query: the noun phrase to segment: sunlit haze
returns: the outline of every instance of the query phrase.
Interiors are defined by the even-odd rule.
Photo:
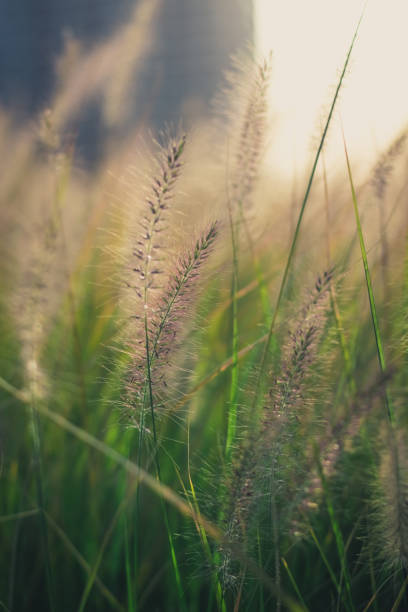
[[[276,121],[271,148],[275,162],[288,174],[305,165],[319,133],[319,125],[326,117],[338,78],[341,71],[352,36],[364,4],[358,0],[288,0],[284,2],[273,0],[256,0],[256,37],[258,49],[262,54],[273,50],[273,75],[270,103]],[[330,134],[328,156],[332,161],[343,153],[339,115],[343,123],[347,142],[353,159],[365,167],[396,133],[408,118],[408,86],[406,77],[408,7],[407,0],[369,0],[365,12],[337,109],[336,120]]]

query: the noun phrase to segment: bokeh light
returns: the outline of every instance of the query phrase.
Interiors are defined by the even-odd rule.
[[[274,161],[283,171],[292,172],[294,167],[303,167],[311,148],[312,138],[317,136],[320,122],[324,119],[355,28],[363,9],[364,3],[356,0],[288,0],[284,3],[268,0],[256,0],[256,37],[258,50],[262,53],[272,50],[274,54],[271,105],[278,119],[272,148]],[[332,162],[342,154],[341,132],[338,119],[341,114],[349,149],[354,160],[365,169],[407,120],[408,98],[408,87],[404,73],[405,60],[408,56],[408,40],[406,33],[408,18],[408,3],[404,0],[385,2],[381,0],[368,0],[337,110],[337,120],[331,132],[328,155]]]

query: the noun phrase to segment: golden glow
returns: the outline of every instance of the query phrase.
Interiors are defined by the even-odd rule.
[[[295,165],[302,168],[311,149],[312,140],[319,135],[318,123],[324,119],[357,22],[364,3],[358,0],[256,0],[256,38],[259,51],[265,53],[272,49],[274,55],[271,94],[271,107],[278,120],[274,128],[272,149],[275,162],[290,173]],[[332,161],[343,154],[338,117],[340,113],[352,158],[365,167],[390,140],[408,119],[408,80],[406,76],[408,53],[408,0],[369,0],[337,109],[337,118],[331,130],[328,155]]]

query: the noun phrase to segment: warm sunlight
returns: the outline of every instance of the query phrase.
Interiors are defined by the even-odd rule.
[[[274,155],[290,173],[294,165],[302,166],[306,155],[317,134],[317,127],[327,114],[327,107],[356,24],[362,11],[363,2],[355,0],[312,0],[308,3],[301,0],[288,0],[284,3],[273,0],[257,0],[256,28],[258,49],[262,52],[274,51],[271,105],[279,118],[279,124]],[[404,0],[381,1],[369,0],[341,97],[337,115],[341,115],[350,149],[354,157],[361,158],[363,152],[367,164],[406,121],[408,114],[408,87],[404,72],[405,60],[408,56],[408,42],[406,31],[408,20],[408,3]],[[339,121],[333,128],[330,140],[332,155],[338,154],[340,141]]]
[[[404,61],[408,55],[408,0],[369,0],[362,22],[363,0],[25,0],[0,3],[0,580],[0,612],[340,612],[408,610],[408,90]]]

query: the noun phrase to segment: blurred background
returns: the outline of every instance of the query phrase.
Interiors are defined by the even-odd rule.
[[[220,84],[223,73],[230,65],[231,55],[254,42],[254,10],[251,0],[208,0],[204,2],[196,0],[111,0],[65,1],[43,0],[35,3],[25,0],[18,3],[2,3],[0,11],[0,97],[2,105],[15,111],[22,117],[31,117],[48,106],[55,95],[53,110],[59,122],[66,121],[71,131],[75,132],[77,144],[88,161],[97,162],[104,145],[114,137],[123,137],[128,130],[141,122],[160,129],[167,123],[177,124],[182,120],[186,128],[190,127],[192,118],[210,114],[209,103]]]
[[[255,37],[261,54],[272,48],[274,54],[271,105],[278,119],[274,127],[272,162],[290,176],[296,168],[300,170],[316,149],[316,135],[327,115],[328,107],[356,25],[365,6],[364,15],[337,108],[335,119],[326,148],[326,161],[331,160],[332,164],[344,166],[344,156],[339,116],[343,123],[350,155],[355,166],[357,162],[363,177],[377,156],[407,121],[408,87],[403,76],[408,50],[406,31],[408,20],[408,4],[403,0],[393,0],[388,3],[378,0],[312,0],[306,3],[301,0],[290,0],[283,2],[272,0],[257,0],[255,7]]]
[[[79,154],[92,165],[99,160],[108,142],[125,139],[130,127],[149,124],[156,130],[169,123],[177,125],[181,121],[188,130],[197,118],[205,118],[212,114],[211,101],[223,82],[223,75],[231,63],[231,55],[252,47],[258,54],[274,53],[271,104],[276,119],[271,152],[274,164],[290,175],[307,160],[324,116],[356,24],[365,3],[359,0],[314,0],[306,4],[300,0],[279,1],[273,0],[137,0],[37,1],[23,0],[17,3],[2,3],[0,9],[0,104],[22,118],[32,118],[45,108],[52,107],[55,121],[74,134]],[[408,45],[405,29],[408,21],[408,6],[404,0],[394,0],[390,3],[369,0],[339,107],[352,157],[366,159],[365,170],[405,121],[408,93],[403,71]],[[338,126],[332,132],[332,159],[342,152]]]

